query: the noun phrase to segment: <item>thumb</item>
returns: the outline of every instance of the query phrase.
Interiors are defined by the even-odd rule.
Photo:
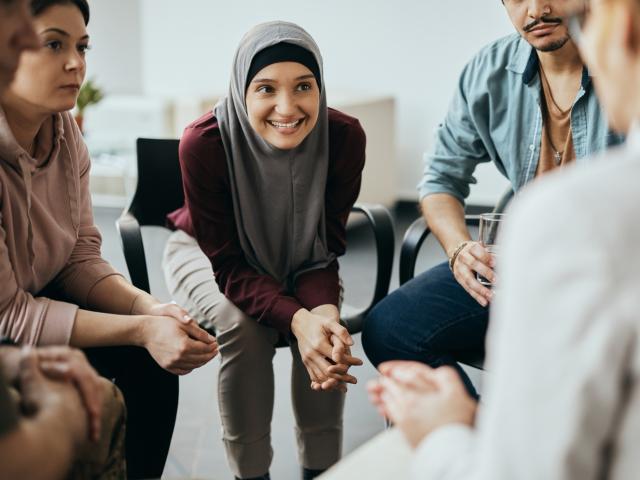
[[[186,323],[185,329],[189,336],[194,339],[209,344],[216,342],[216,338],[203,329],[194,321],[190,321]]]
[[[460,391],[466,391],[466,390],[458,372],[453,367],[447,366],[437,368],[433,371],[432,380],[442,391],[450,393]]]
[[[174,301],[173,301],[166,305],[165,311],[167,316],[171,316],[180,322],[184,324],[188,324],[192,320],[187,311],[181,307]]]
[[[339,323],[332,321],[326,323],[326,328],[334,335],[346,345],[349,346],[353,346],[353,341],[346,328],[339,324]]]

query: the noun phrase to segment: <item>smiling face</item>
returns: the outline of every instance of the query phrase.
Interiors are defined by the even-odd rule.
[[[26,0],[0,0],[0,92],[9,85],[13,78],[19,63],[20,56],[25,49],[34,48],[38,45],[38,40],[33,28],[32,18],[29,8],[29,2]]]
[[[19,107],[42,113],[53,113],[71,110],[75,105],[80,86],[84,80],[86,68],[85,55],[89,40],[83,16],[78,8],[70,3],[50,7],[34,19],[34,25],[39,38],[39,47],[35,50],[25,52],[22,56],[13,82],[3,97],[3,101],[8,101]]]
[[[504,0],[504,5],[513,24],[524,39],[537,50],[545,52],[554,51],[560,49],[569,41],[570,37],[566,23],[563,18],[565,14],[563,6],[564,0]]]
[[[246,93],[246,100],[247,112],[251,126],[262,138],[274,147],[284,150],[292,149],[299,146],[316,125],[319,113],[320,93],[315,77],[308,68],[298,62],[280,62],[269,65],[258,72],[248,86]]]

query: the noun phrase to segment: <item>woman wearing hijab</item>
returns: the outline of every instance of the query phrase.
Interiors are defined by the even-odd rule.
[[[38,48],[22,53],[14,80],[0,96],[0,287],[0,334],[21,345],[68,345],[85,349],[90,361],[102,376],[114,381],[123,393],[127,409],[126,434],[126,460],[129,478],[161,477],[170,444],[177,407],[177,374],[185,374],[210,360],[217,352],[216,340],[188,318],[185,311],[176,305],[160,303],[157,299],[131,285],[101,257],[101,235],[94,224],[89,187],[90,158],[81,134],[69,110],[73,108],[86,72],[86,54],[89,42],[87,28],[90,12],[87,0],[31,0],[29,4],[38,38]]]
[[[165,249],[164,267],[168,286],[175,297],[202,325],[216,329],[220,346],[219,402],[226,452],[231,469],[237,478],[267,478],[271,460],[270,429],[274,394],[272,361],[279,338],[290,342],[292,354],[292,395],[297,427],[296,434],[304,478],[312,478],[340,459],[343,403],[347,384],[357,380],[346,372],[350,366],[362,364],[348,351],[353,341],[339,321],[340,287],[337,258],[345,252],[345,223],[358,194],[365,155],[365,135],[357,120],[327,107],[320,52],[314,40],[303,29],[291,23],[273,22],[256,26],[244,36],[235,55],[229,92],[214,109],[187,127],[179,145],[186,204],[168,218],[176,229]]]

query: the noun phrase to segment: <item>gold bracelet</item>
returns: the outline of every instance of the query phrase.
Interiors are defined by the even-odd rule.
[[[449,267],[451,271],[452,272],[453,272],[455,262],[460,252],[464,249],[466,245],[472,242],[471,240],[467,240],[460,243],[456,248],[449,259]]]

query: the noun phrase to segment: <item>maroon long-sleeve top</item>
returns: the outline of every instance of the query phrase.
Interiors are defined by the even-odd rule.
[[[340,293],[337,260],[325,268],[311,271],[298,276],[293,291],[287,291],[286,287],[270,276],[259,273],[248,263],[240,246],[235,222],[227,163],[218,123],[213,113],[207,113],[187,127],[180,142],[179,152],[185,197],[185,205],[168,216],[168,223],[172,228],[182,230],[196,238],[201,249],[211,261],[216,282],[225,296],[249,316],[286,334],[290,331],[292,316],[301,308],[311,309],[324,304],[338,305]],[[346,246],[346,220],[359,193],[365,158],[365,134],[357,119],[329,108],[329,168],[325,193],[326,234],[329,250],[339,256],[344,254]]]

